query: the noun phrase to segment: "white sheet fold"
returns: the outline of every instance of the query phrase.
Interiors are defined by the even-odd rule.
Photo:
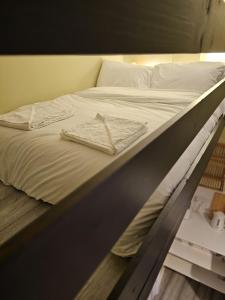
[[[85,145],[90,147],[104,152],[111,155],[114,155],[119,153],[128,147],[141,136],[147,132],[146,122],[144,123],[128,119],[115,117],[114,116],[104,115],[98,113],[94,119],[89,122],[82,123],[72,128],[68,129],[62,129],[61,134],[62,138]]]
[[[24,130],[29,130],[38,129],[42,127],[46,126],[58,121],[66,119],[70,117],[74,114],[72,110],[62,108],[56,101],[45,101],[47,102],[42,102],[24,106],[17,109],[6,114],[0,115],[0,125],[13,128]]]

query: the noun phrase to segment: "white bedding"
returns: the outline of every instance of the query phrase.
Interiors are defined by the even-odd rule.
[[[97,150],[89,148],[83,145],[69,142],[61,139],[60,134],[61,129],[87,121],[94,117],[96,113],[109,114],[116,117],[129,118],[136,121],[147,122],[148,131],[142,138],[153,131],[171,118],[199,96],[199,94],[190,92],[182,92],[159,90],[142,90],[130,88],[93,88],[78,94],[87,98],[85,98],[72,94],[57,98],[55,101],[62,105],[75,111],[73,117],[50,125],[35,131],[24,132],[19,130],[4,127],[0,127],[0,180],[7,185],[11,185],[20,190],[37,199],[41,199],[52,204],[57,203],[83,183],[113,161],[117,157],[111,157]],[[126,150],[118,155],[121,155],[128,150]],[[138,143],[139,139],[134,143]]]
[[[146,89],[142,89],[123,87],[103,87],[99,88],[94,87],[89,89],[78,92],[77,95],[86,98],[92,99],[103,100],[112,103],[116,100],[122,102],[126,101],[128,105],[134,107],[138,107],[155,108],[154,104],[167,104],[167,109],[169,109],[168,104],[176,105],[175,107],[182,109],[186,105],[190,104],[190,102],[197,98],[201,94],[195,91],[185,90],[180,90],[180,91],[169,89]],[[172,105],[172,112],[174,108]]]
[[[47,126],[51,124],[73,116],[73,112],[71,109],[65,108],[56,101],[58,100],[51,100],[53,101],[48,101],[37,103],[32,104],[20,107],[14,111],[1,115],[0,116],[0,125],[17,129],[26,130],[32,130]]]

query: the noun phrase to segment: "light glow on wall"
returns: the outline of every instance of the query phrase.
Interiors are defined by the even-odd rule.
[[[201,56],[201,61],[220,61],[225,62],[225,52],[221,52],[223,53],[202,53]]]
[[[158,64],[165,63],[187,63],[200,61],[200,53],[194,54],[188,54],[182,53],[184,54],[159,54],[139,55],[134,55],[129,57],[125,56],[127,62],[135,63],[150,66],[154,66]]]

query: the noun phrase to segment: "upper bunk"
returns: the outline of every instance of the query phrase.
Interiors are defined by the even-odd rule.
[[[184,106],[158,124],[157,128],[146,134],[142,139],[113,160],[101,170],[89,178],[58,204],[50,209],[41,217],[14,236],[1,247],[1,277],[7,289],[7,282],[17,282],[12,293],[18,293],[16,286],[20,289],[24,280],[30,278],[30,287],[27,291],[28,295],[32,295],[34,287],[42,298],[54,294],[55,299],[64,293],[65,297],[76,293],[85,282],[122,233],[150,196],[218,107],[224,98],[225,79],[221,80],[203,93],[192,93],[190,99],[190,92],[164,91],[153,89],[141,91],[137,100],[137,90],[124,88],[108,88],[102,87],[88,89],[73,96],[82,97],[78,101],[84,110],[88,111],[93,102],[99,101],[98,107],[117,103],[117,109],[123,107],[123,111],[132,111],[135,104],[135,113],[139,113],[140,106],[144,104],[144,114],[139,117],[147,116],[151,110],[155,109],[162,113],[169,101],[173,100],[173,108],[183,100]],[[146,293],[143,288],[148,280],[148,291],[151,287],[175,234],[201,173],[218,135],[223,126],[223,119],[218,117],[216,129],[213,133],[207,146],[207,150],[197,164],[197,173],[184,180],[189,182],[191,186],[182,184],[177,186],[159,217],[150,231],[146,241],[122,280],[111,297],[125,299],[129,295],[130,299],[136,299],[141,292]],[[4,128],[6,138],[13,134],[13,140],[18,130]],[[33,285],[40,277],[40,271],[46,284],[37,287]],[[53,277],[60,291],[54,286],[53,290],[48,288]],[[19,268],[23,275],[18,276],[12,273],[13,268]],[[50,267],[48,271],[43,273],[43,264],[46,264],[46,258]],[[79,276],[74,284],[73,276],[79,269]],[[180,195],[183,190],[186,194],[186,201],[179,201],[184,195]],[[167,239],[162,241],[157,238],[162,233]],[[24,139],[26,133],[20,134],[21,139],[26,143]],[[174,208],[179,218],[174,219]],[[147,269],[144,267],[147,259],[149,265]],[[176,139],[175,147],[170,143]],[[5,164],[4,170],[8,165],[7,161],[3,160]],[[22,170],[20,165],[12,164]],[[15,144],[20,148],[18,139]],[[34,271],[30,273],[31,264]],[[153,250],[154,255],[148,255]],[[188,194],[185,187],[189,187]],[[5,173],[9,175],[10,169]],[[75,147],[71,142],[70,147]],[[35,140],[37,136],[34,130]],[[33,134],[31,130],[29,137]]]
[[[177,0],[172,1],[166,0],[160,2],[145,0],[140,4],[136,1],[126,0],[122,2],[118,0],[107,2],[100,0],[86,1],[67,1],[65,5],[60,2],[54,3],[54,7],[48,2],[40,4],[27,1],[13,5],[9,2],[5,2],[1,10],[2,25],[0,29],[1,40],[0,53],[5,55],[10,54],[42,54],[130,54],[189,53],[212,52],[223,52],[225,48],[225,38],[222,34],[224,26],[224,1],[208,0],[191,0],[187,1]]]

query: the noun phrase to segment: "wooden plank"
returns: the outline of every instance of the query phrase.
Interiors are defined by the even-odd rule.
[[[213,155],[212,155],[205,171],[199,185],[204,186],[210,188],[217,189],[223,191],[225,176],[225,144],[219,143],[218,143],[214,150]]]
[[[38,299],[70,299],[77,293],[111,248],[115,242],[144,204],[154,190],[189,144],[224,97],[225,93],[225,80],[223,80],[195,101],[186,109],[169,121],[139,144],[123,155],[61,202],[5,244],[0,249],[0,279],[2,283],[2,295],[15,297],[19,299],[29,299],[35,294]],[[173,139],[176,135],[176,147],[168,147]],[[164,149],[167,149],[167,156],[165,155]],[[18,273],[13,271],[16,269],[21,271]],[[9,289],[13,283],[14,289]]]
[[[225,195],[223,193],[219,193],[217,191],[214,195],[211,205],[210,210],[211,208],[212,213],[217,211],[221,211],[221,212],[225,213]]]
[[[131,258],[123,258],[114,255],[110,253],[106,257],[91,277],[88,281],[74,300],[106,300],[112,290],[128,265]]]
[[[9,186],[5,186],[4,184],[0,182],[0,245],[4,243],[11,238],[22,229],[43,214],[49,209],[50,209],[51,205],[31,198],[24,193],[13,188]]]

